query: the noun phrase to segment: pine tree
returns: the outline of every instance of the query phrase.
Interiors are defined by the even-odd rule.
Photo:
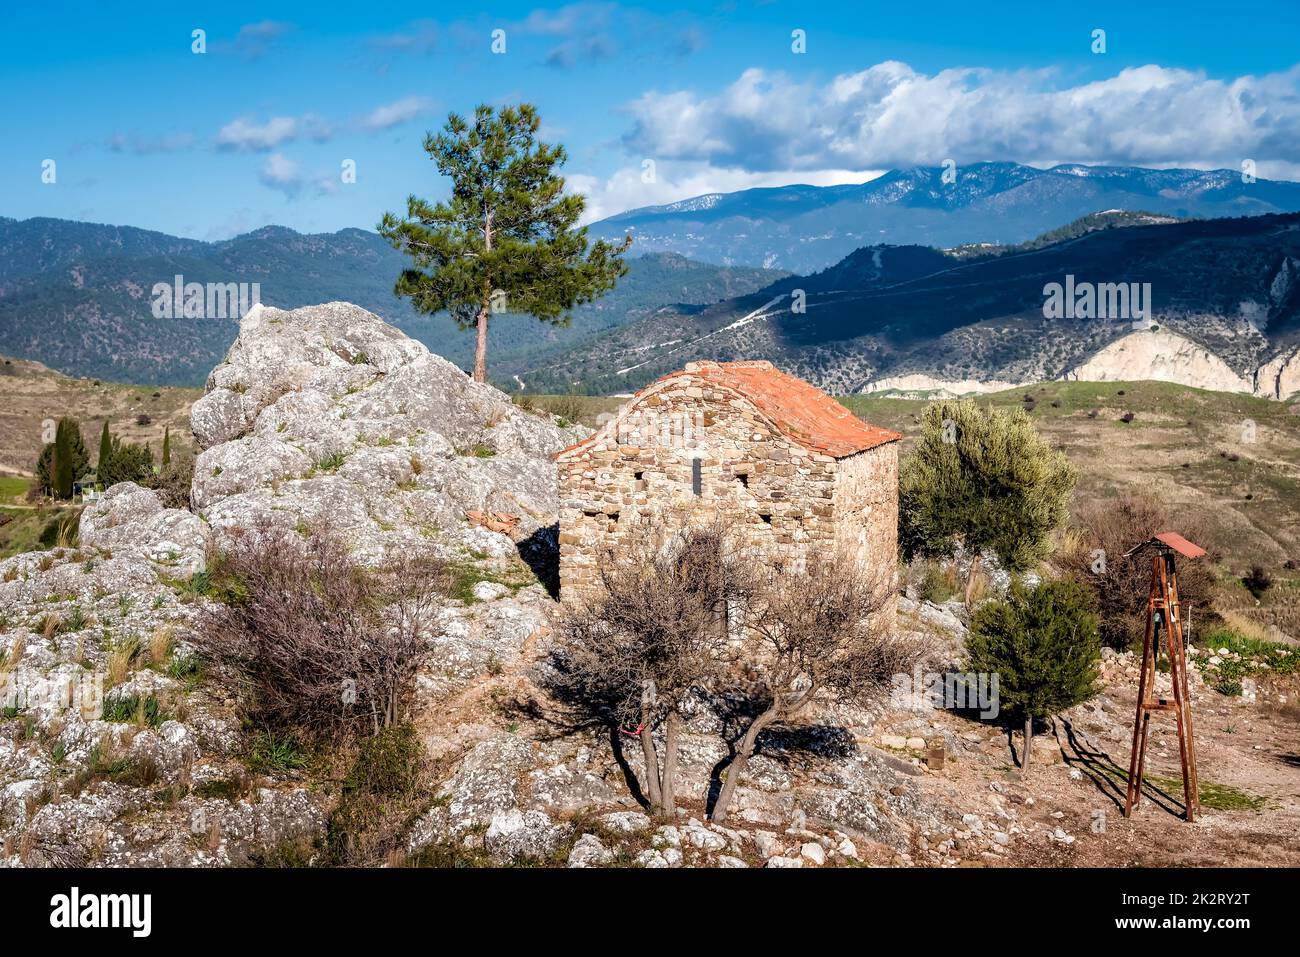
[[[1034,720],[1048,717],[1084,701],[1097,694],[1101,645],[1094,599],[1089,589],[1071,579],[1060,579],[1029,588],[1015,581],[1006,599],[983,603],[973,614],[967,644],[969,672],[998,675],[997,693],[999,710],[1024,721],[1022,775],[1028,773]]]
[[[170,448],[170,443],[169,426],[165,426],[164,438],[162,447],[161,462],[161,466],[164,470],[171,462]]]
[[[424,149],[451,181],[450,200],[434,204],[410,195],[405,220],[387,212],[377,229],[387,240],[413,258],[414,268],[405,269],[395,285],[395,293],[409,298],[417,312],[428,314],[446,311],[463,331],[474,327],[477,336],[473,377],[485,382],[488,326],[491,312],[523,313],[553,325],[568,326],[570,309],[606,294],[628,269],[622,257],[632,238],[616,246],[599,239],[588,248],[586,228],[576,228],[586,203],[581,195],[564,193],[564,179],[555,171],[567,158],[564,148],[535,140],[540,121],[532,104],[496,110],[487,104],[477,107],[472,122],[451,113],[442,133],[425,137]]]
[[[1028,570],[1049,554],[1052,533],[1068,518],[1069,500],[1077,478],[1067,458],[1039,436],[1024,410],[980,409],[970,400],[933,402],[924,412],[920,439],[900,470],[900,543],[906,556],[946,557],[959,542],[971,557],[966,590],[968,603],[981,552],[994,553],[1002,567],[1014,573]]]
[[[96,469],[102,468],[103,464],[107,461],[112,452],[113,444],[108,420],[105,420],[102,430]]]

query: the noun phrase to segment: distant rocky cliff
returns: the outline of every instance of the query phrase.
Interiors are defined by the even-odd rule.
[[[1205,390],[1246,393],[1265,398],[1285,400],[1300,391],[1300,346],[1285,349],[1248,374],[1238,374],[1221,358],[1203,346],[1168,330],[1158,328],[1133,332],[1106,345],[1085,361],[1069,369],[1058,378],[1067,381],[1101,382],[1150,380],[1176,383]],[[958,395],[986,393],[1027,386],[1040,380],[1034,378],[1018,381],[969,379],[953,380],[921,373],[884,377],[869,383],[861,390],[866,393],[893,392],[904,394]]]

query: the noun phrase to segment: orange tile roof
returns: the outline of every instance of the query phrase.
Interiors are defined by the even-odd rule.
[[[1136,546],[1125,553],[1125,557],[1133,555],[1148,547],[1157,546],[1164,546],[1172,549],[1187,558],[1198,558],[1207,554],[1205,549],[1191,542],[1181,535],[1175,532],[1163,532],[1155,535],[1151,539]]]
[[[900,439],[900,434],[865,422],[827,394],[801,379],[782,372],[765,360],[718,363],[706,361],[688,363],[686,368],[660,378],[636,394],[628,406],[672,380],[684,376],[693,376],[736,393],[748,400],[788,438],[810,450],[841,458]],[[589,445],[598,433],[556,454],[556,458]]]

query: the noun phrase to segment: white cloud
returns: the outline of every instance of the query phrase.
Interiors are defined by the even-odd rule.
[[[216,137],[216,148],[225,151],[239,151],[262,152],[271,150],[285,143],[304,137],[320,142],[328,141],[334,134],[334,127],[323,118],[315,114],[308,113],[298,117],[285,116],[274,117],[260,124],[246,117],[237,118],[221,128]]]
[[[535,9],[516,27],[522,32],[536,35],[565,37],[592,30],[608,28],[619,11],[618,5],[614,3],[581,2],[565,5],[554,10]]]
[[[1151,65],[1126,69],[1107,79],[1075,85],[1060,85],[1055,71],[1005,71],[964,67],[925,75],[900,62],[889,61],[818,84],[753,67],[715,96],[701,96],[689,91],[648,92],[627,106],[635,124],[623,141],[631,154],[757,171],[851,169],[933,165],[952,157],[959,163],[1009,159],[1036,165],[1070,162],[1143,165],[1236,166],[1246,157],[1261,164],[1300,153],[1300,65],[1282,73],[1220,80],[1199,72]]]
[[[129,134],[119,131],[110,134],[105,145],[110,151],[118,153],[130,152],[139,155],[172,153],[192,148],[196,139],[193,133],[182,131],[173,132],[154,137],[144,137],[137,134]]]
[[[301,169],[298,163],[279,153],[272,153],[264,162],[258,177],[264,185],[282,192],[290,198],[295,197],[301,189],[303,184]]]
[[[582,1],[550,9],[535,9],[523,19],[507,26],[508,34],[541,38],[552,44],[541,61],[549,67],[565,70],[634,55],[639,58],[669,56],[680,58],[694,55],[705,46],[704,31],[681,13],[662,14],[609,2]]]
[[[391,103],[375,107],[361,122],[362,129],[373,132],[388,129],[416,118],[429,112],[433,106],[433,101],[426,97],[411,95]]]
[[[242,117],[223,126],[217,135],[216,142],[219,149],[233,150],[263,151],[272,149],[285,142],[295,139],[298,134],[298,121],[292,117],[276,117],[260,124]]]
[[[267,157],[259,172],[259,179],[266,187],[282,192],[288,199],[296,199],[304,189],[310,187],[317,196],[333,195],[339,191],[339,180],[337,174],[322,171],[306,175],[298,162],[276,151]]]
[[[401,30],[393,33],[374,37],[369,41],[371,46],[378,50],[396,53],[408,53],[420,55],[428,55],[436,50],[441,32],[437,23],[428,19],[422,19],[409,24]]]
[[[214,45],[214,52],[229,52],[249,60],[255,60],[264,56],[279,39],[293,30],[293,24],[269,20],[262,21],[241,26],[233,40],[221,42]]]
[[[653,182],[643,182],[643,168],[639,165],[623,168],[607,178],[578,174],[565,177],[568,191],[583,194],[587,201],[582,223],[590,223],[633,208],[671,203],[683,199],[713,193],[723,193],[752,188],[801,184],[825,186],[865,182],[881,174],[883,170],[860,171],[835,169],[812,171],[776,171],[754,172],[736,168],[718,168],[695,162],[656,163]]]

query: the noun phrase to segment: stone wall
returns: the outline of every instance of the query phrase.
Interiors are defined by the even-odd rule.
[[[886,548],[883,526],[896,506],[896,452],[892,445],[843,460],[852,464],[847,474],[833,457],[808,450],[772,427],[748,400],[731,391],[687,374],[666,380],[631,402],[585,446],[560,455],[560,597],[569,601],[597,583],[597,570],[607,551],[624,552],[637,537],[662,524],[703,523],[722,516],[736,527],[744,547],[757,555],[778,555],[795,561],[846,542],[874,550]],[[892,562],[894,551],[891,526],[887,550]],[[849,506],[837,514],[836,494]],[[878,477],[884,488],[869,487]]]
[[[898,465],[898,442],[889,442],[839,460],[833,503],[835,515],[841,519],[836,522],[836,545],[856,555],[874,577],[878,575],[892,597],[897,591]],[[888,616],[893,617],[892,599]]]

